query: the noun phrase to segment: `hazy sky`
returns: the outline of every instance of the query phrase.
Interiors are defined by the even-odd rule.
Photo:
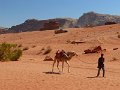
[[[99,13],[107,14],[120,15],[120,0],[0,0],[0,26],[5,27],[9,27],[22,23],[27,19],[44,19],[60,17],[66,17],[79,18],[82,14],[87,12],[92,11]]]

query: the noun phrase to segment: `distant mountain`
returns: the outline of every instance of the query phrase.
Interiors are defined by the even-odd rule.
[[[8,28],[0,27],[0,34],[3,34],[7,32]]]
[[[8,28],[2,27],[0,27],[0,29],[8,30]]]
[[[44,28],[44,24],[45,24],[51,21],[54,22],[58,22],[59,23],[61,28],[69,28],[70,27],[71,28],[75,26],[77,22],[77,19],[69,18],[57,18],[53,19],[43,20],[29,19],[27,20],[23,23],[19,25],[13,26],[10,28],[9,27],[9,32],[20,32],[33,31],[40,30]]]
[[[84,26],[89,25],[96,26],[105,25],[106,22],[113,22],[120,23],[120,16],[111,15],[105,14],[100,14],[93,12],[87,12],[89,13],[85,13],[78,19],[77,24],[76,26],[81,27],[86,27]]]
[[[43,20],[29,19],[24,22],[24,23],[14,26],[11,27],[11,29],[10,27],[8,31],[11,32],[20,32],[33,31],[40,30],[38,31],[43,30],[48,30],[60,28],[72,28],[77,27],[75,28],[81,27],[85,27],[89,25],[92,26],[96,26],[105,25],[106,22],[111,22],[120,23],[120,16],[111,15],[105,14],[100,14],[93,12],[87,12],[89,13],[84,13],[79,19],[67,18],[57,18],[53,19]],[[59,27],[58,25],[57,23],[59,23]],[[52,23],[49,23],[50,22]]]

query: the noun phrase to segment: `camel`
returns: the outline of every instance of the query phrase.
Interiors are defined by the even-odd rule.
[[[67,52],[66,54],[64,50],[60,51],[59,50],[55,53],[57,54],[55,55],[53,64],[52,68],[52,72],[54,72],[54,66],[57,61],[57,67],[60,73],[59,64],[59,62],[62,62],[62,71],[63,73],[64,63],[65,62],[66,62],[68,66],[68,74],[70,72],[69,68],[70,66],[69,62],[72,58],[72,57],[76,55],[77,56],[78,56],[74,51],[72,52]]]

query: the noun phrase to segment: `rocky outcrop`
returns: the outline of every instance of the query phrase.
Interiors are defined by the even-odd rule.
[[[92,53],[98,53],[102,51],[102,50],[101,46],[97,46],[95,47],[90,49],[84,50],[85,54]]]
[[[87,12],[89,13],[85,13],[78,19],[77,26],[80,27],[92,26],[96,26],[105,25],[106,22],[111,22],[120,23],[120,16],[110,15],[104,14],[100,14],[92,12]]]
[[[118,24],[116,22],[106,22],[105,25],[107,25]]]
[[[55,21],[50,21],[46,23],[44,23],[43,28],[39,29],[42,30],[51,30],[58,29],[60,26],[59,22]]]
[[[68,28],[72,27],[70,28],[74,27],[77,21],[77,19],[67,18],[58,18],[54,19],[42,20],[31,19],[27,20],[23,23],[19,25],[13,26],[10,28],[9,27],[9,32],[17,32],[15,33],[20,32],[32,31],[41,30],[47,30],[56,29],[60,27],[63,28]],[[57,23],[59,23],[59,27],[58,24]]]
[[[66,30],[61,29],[59,30],[55,30],[54,34],[55,32],[55,34],[64,33],[69,32]]]
[[[7,33],[8,28],[6,28],[0,27],[0,34],[4,34]]]

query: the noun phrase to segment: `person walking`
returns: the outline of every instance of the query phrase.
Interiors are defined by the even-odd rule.
[[[97,66],[98,70],[97,78],[99,76],[101,68],[103,71],[103,78],[105,76],[105,72],[104,63],[105,60],[103,56],[105,55],[103,54],[101,54],[101,56],[98,60],[98,68]]]

